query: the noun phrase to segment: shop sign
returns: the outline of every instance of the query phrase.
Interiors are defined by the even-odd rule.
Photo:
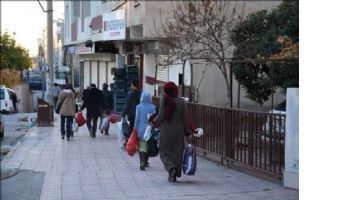
[[[116,10],[118,11],[103,14],[102,22],[103,36],[103,40],[122,40],[126,39],[126,35],[125,16],[125,10]]]

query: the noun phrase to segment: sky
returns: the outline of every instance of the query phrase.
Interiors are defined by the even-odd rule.
[[[27,1],[19,1],[1,0],[1,32],[6,31],[6,30],[11,33],[14,32],[16,33],[15,39],[18,44],[25,48],[29,50],[30,56],[36,56],[38,53],[38,38],[42,38],[42,31],[46,28],[47,22],[47,13],[43,12],[37,0]],[[64,19],[64,1],[53,1],[53,18],[54,20],[59,18]],[[40,1],[46,11],[47,3],[45,0]]]

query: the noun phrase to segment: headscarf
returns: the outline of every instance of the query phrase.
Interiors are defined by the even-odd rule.
[[[72,89],[72,85],[70,83],[66,83],[63,87],[63,89]]]
[[[150,93],[148,92],[143,92],[141,96],[140,103],[145,104],[150,104],[152,103],[152,99]]]
[[[171,118],[176,106],[176,104],[173,98],[178,96],[178,89],[174,82],[169,82],[165,84],[164,85],[164,91],[165,109],[166,109],[165,113],[165,117],[169,122],[171,119]]]

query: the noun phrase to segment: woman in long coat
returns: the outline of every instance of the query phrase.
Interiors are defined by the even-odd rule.
[[[75,106],[75,94],[72,89],[72,87],[70,84],[66,84],[60,94],[58,98],[58,101],[56,107],[60,106],[61,104],[59,113],[61,117],[61,137],[63,140],[65,135],[68,141],[70,140],[70,136],[73,136],[72,129],[73,117],[74,119],[76,109]]]
[[[186,104],[184,99],[178,97],[178,90],[174,82],[169,82],[164,85],[164,96],[160,98],[160,103],[158,115],[153,119],[154,123],[160,123],[160,136],[159,151],[160,157],[164,165],[165,170],[169,173],[168,182],[176,182],[176,177],[181,177],[183,154],[185,146],[184,136],[188,136],[190,141],[192,137],[188,128],[187,119],[187,111]]]

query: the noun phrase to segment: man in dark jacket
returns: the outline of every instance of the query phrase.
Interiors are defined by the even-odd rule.
[[[98,89],[97,89],[95,84],[90,84],[91,89],[87,91],[86,98],[85,96],[84,102],[80,110],[82,111],[85,107],[87,110],[87,115],[86,113],[87,121],[87,126],[89,130],[91,138],[96,136],[97,124],[98,117],[100,116],[103,98],[102,97],[102,92]]]
[[[102,120],[104,116],[108,116],[110,115],[112,110],[113,110],[113,97],[112,92],[108,90],[108,84],[106,83],[103,84],[102,95],[103,99],[102,104],[102,113],[100,125],[102,122]],[[105,135],[108,135],[108,133],[110,122],[105,130]],[[103,133],[103,131],[100,132]]]
[[[133,130],[135,119],[136,110],[136,106],[140,103],[140,100],[141,92],[138,87],[138,80],[134,79],[131,81],[131,85],[130,87],[131,91],[128,94],[127,99],[122,115],[122,117],[128,116],[128,120],[130,123],[130,127],[131,131]]]

